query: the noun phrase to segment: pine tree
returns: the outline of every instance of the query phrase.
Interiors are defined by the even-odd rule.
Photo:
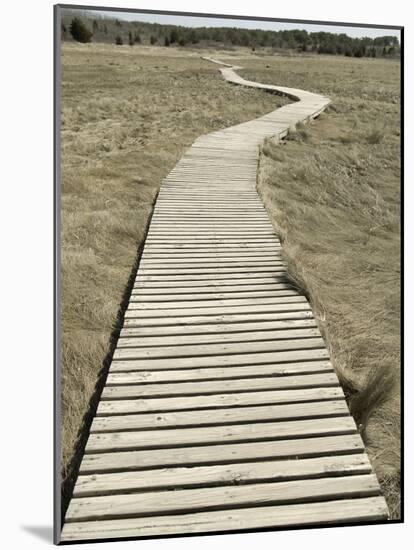
[[[170,44],[176,43],[178,40],[178,34],[176,30],[174,29],[173,29],[170,34]]]
[[[91,42],[92,33],[84,24],[79,18],[75,17],[72,21],[70,27],[70,32],[74,40],[83,43],[87,43]]]

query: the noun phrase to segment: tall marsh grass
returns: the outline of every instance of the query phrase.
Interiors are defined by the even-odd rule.
[[[325,114],[307,126],[292,129],[283,143],[268,139],[262,146],[257,188],[281,238],[291,278],[306,292],[312,305],[355,420],[364,439],[393,518],[399,518],[400,490],[400,210],[399,63],[376,60],[344,60],[339,63],[322,56],[306,60],[277,58],[267,61],[270,68],[249,60],[239,60],[246,78],[274,84],[298,87],[328,95],[334,101]]]

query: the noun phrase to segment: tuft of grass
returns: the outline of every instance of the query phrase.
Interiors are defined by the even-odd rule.
[[[353,133],[348,133],[350,134],[342,135],[338,136],[337,140],[339,140],[342,144],[347,145],[354,143],[358,140],[357,139]]]
[[[299,122],[295,126],[291,126],[288,131],[288,133],[286,137],[286,140],[290,141],[307,142],[309,141],[310,137],[309,131],[308,131],[303,123]]]
[[[375,128],[367,134],[366,139],[366,141],[370,144],[378,144],[382,141],[384,136],[383,132],[376,128]]]
[[[262,154],[270,158],[274,161],[278,162],[282,162],[286,159],[283,151],[279,145],[279,140],[274,138],[266,137],[261,147],[261,154]]]
[[[364,433],[369,420],[375,411],[382,407],[390,398],[394,393],[396,382],[396,377],[395,373],[388,363],[385,362],[372,368],[368,373],[363,381],[359,390],[353,393],[348,401],[350,411],[360,429],[361,433]]]
[[[308,296],[351,410],[360,429],[393,518],[399,518],[400,494],[400,217],[399,63],[380,60],[341,59],[340,63],[322,56],[306,59],[281,57],[265,60],[271,68],[265,68],[260,60],[239,59],[238,63],[246,69],[240,72],[248,79],[306,89],[328,95],[333,100],[325,115],[306,127],[308,141],[300,138],[296,127],[282,146],[270,141],[262,148],[258,177],[258,190],[282,242],[290,276]],[[379,131],[378,120],[388,133]],[[278,146],[284,161],[278,159]]]

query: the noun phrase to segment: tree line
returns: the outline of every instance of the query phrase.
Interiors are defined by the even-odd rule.
[[[353,38],[343,33],[337,34],[326,32],[309,32],[297,29],[276,31],[223,27],[202,27],[192,28],[135,21],[125,21],[104,17],[97,17],[85,12],[75,14],[68,11],[62,16],[61,29],[62,40],[74,40],[82,43],[95,42],[102,42],[133,46],[137,44],[186,47],[184,46],[201,47],[215,46],[234,47],[241,46],[254,50],[264,48],[279,50],[293,50],[305,53],[310,52],[321,54],[343,55],[351,57],[398,57],[400,53],[400,45],[397,37],[391,36]]]

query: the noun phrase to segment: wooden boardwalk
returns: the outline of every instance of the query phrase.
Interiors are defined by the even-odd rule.
[[[278,239],[256,191],[258,147],[266,136],[284,136],[291,125],[317,116],[328,105],[330,99],[308,92],[245,81],[228,66],[219,70],[229,82],[273,90],[298,100],[262,117],[197,138],[162,184],[118,344],[93,424],[62,533],[62,541],[216,532],[350,522],[366,522],[387,519],[388,511],[352,417],[306,298],[287,283]]]

